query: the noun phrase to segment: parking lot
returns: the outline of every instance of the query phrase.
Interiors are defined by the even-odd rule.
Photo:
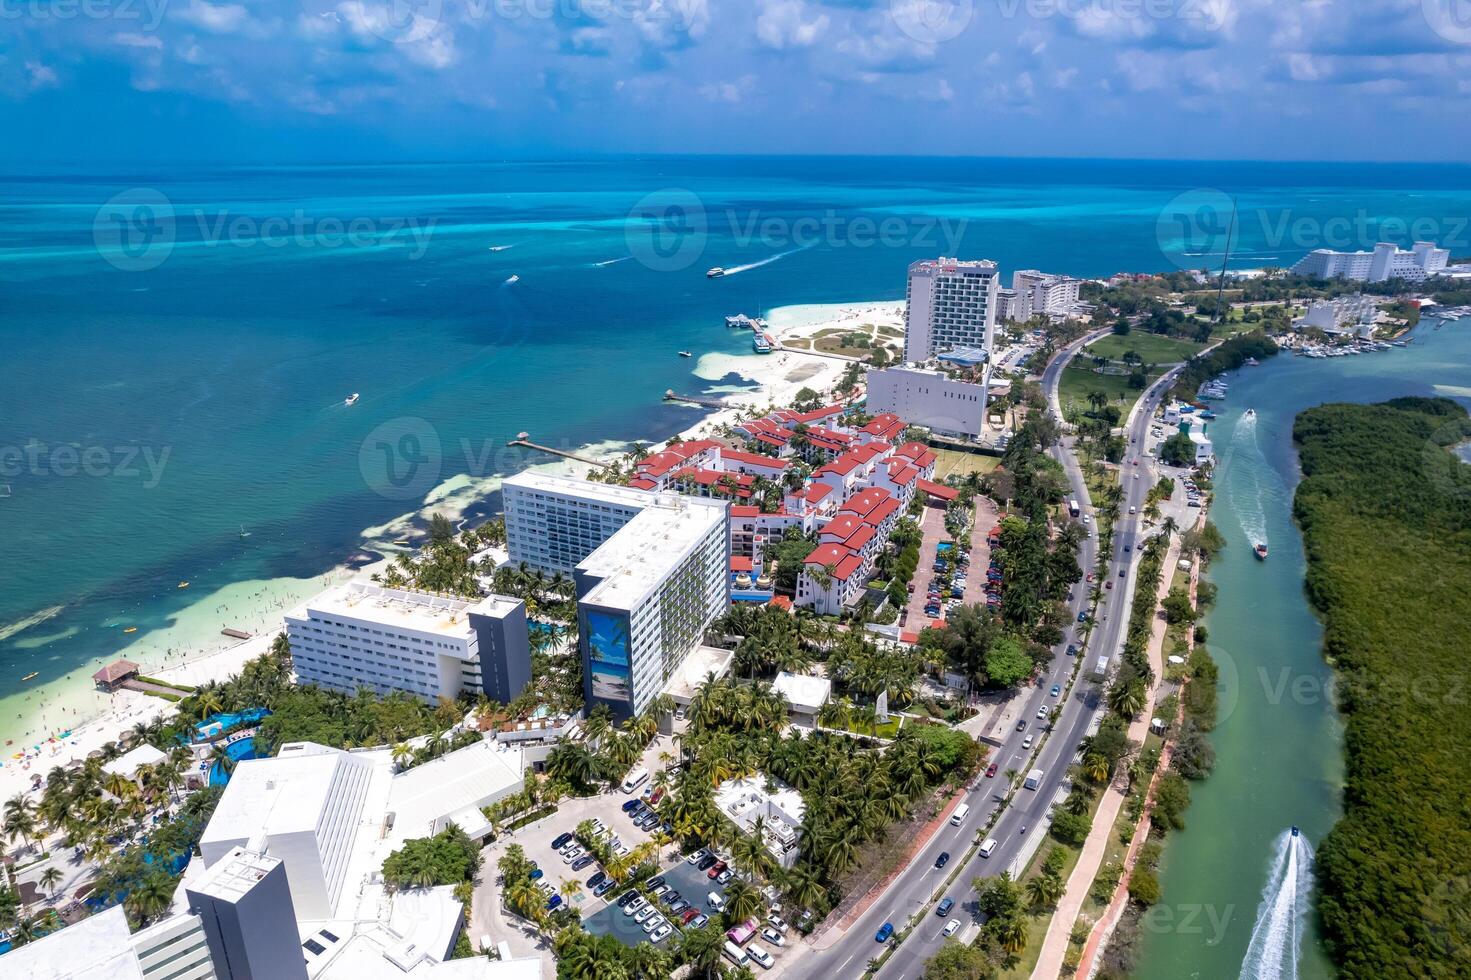
[[[684,908],[677,912],[672,910],[681,901],[705,916],[713,916],[716,912],[708,900],[711,894],[719,895],[723,905],[725,891],[723,886],[708,877],[708,873],[682,859],[665,868],[647,884],[636,889],[646,900],[652,898],[652,890],[660,884],[668,887],[657,898],[658,911],[671,925],[676,935],[680,929]],[[584,919],[584,927],[592,934],[611,934],[627,945],[635,945],[650,938],[642,923],[635,921],[635,916],[614,905],[608,905]]]

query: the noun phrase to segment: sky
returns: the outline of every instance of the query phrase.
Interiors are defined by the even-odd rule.
[[[1471,0],[250,0],[0,0],[0,163],[65,162],[84,167],[122,162],[329,162],[673,153],[882,154],[1292,160],[1461,160],[1471,147]]]

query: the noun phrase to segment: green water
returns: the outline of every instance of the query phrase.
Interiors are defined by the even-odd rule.
[[[1243,977],[1330,977],[1334,972],[1311,908],[1287,921],[1289,937],[1277,969],[1246,960],[1272,864],[1291,825],[1298,825],[1310,847],[1322,840],[1341,812],[1342,727],[1331,702],[1331,673],[1321,659],[1321,630],[1302,593],[1304,559],[1300,536],[1291,519],[1292,494],[1299,479],[1290,429],[1298,411],[1332,400],[1372,402],[1409,394],[1443,394],[1471,404],[1471,320],[1437,330],[1422,325],[1410,348],[1325,361],[1283,356],[1231,376],[1229,399],[1210,429],[1219,463],[1212,518],[1230,543],[1208,572],[1218,589],[1217,603],[1206,619],[1212,653],[1221,667],[1220,721],[1211,738],[1217,753],[1216,771],[1205,781],[1193,784],[1186,829],[1171,835],[1164,854],[1162,903],[1144,919],[1141,962],[1134,975],[1142,980]],[[1250,550],[1256,539],[1269,544],[1270,560],[1257,562]],[[1291,955],[1291,927],[1300,932],[1299,955]]]

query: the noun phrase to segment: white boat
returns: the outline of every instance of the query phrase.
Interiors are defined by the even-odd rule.
[[[345,399],[345,406],[351,406],[357,403],[360,397],[360,393],[354,392]]]
[[[681,357],[688,358],[692,357],[692,352],[686,350],[682,350],[677,353]]]
[[[725,274],[725,270],[721,267],[714,267],[706,272],[707,278],[714,278],[723,277]]]

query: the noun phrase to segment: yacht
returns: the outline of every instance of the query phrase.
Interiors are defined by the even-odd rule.
[[[358,401],[360,397],[360,393],[354,392],[345,399],[345,405],[350,406],[355,405]]]
[[[721,267],[714,267],[706,272],[707,278],[714,278],[723,277],[725,274],[725,270]]]

